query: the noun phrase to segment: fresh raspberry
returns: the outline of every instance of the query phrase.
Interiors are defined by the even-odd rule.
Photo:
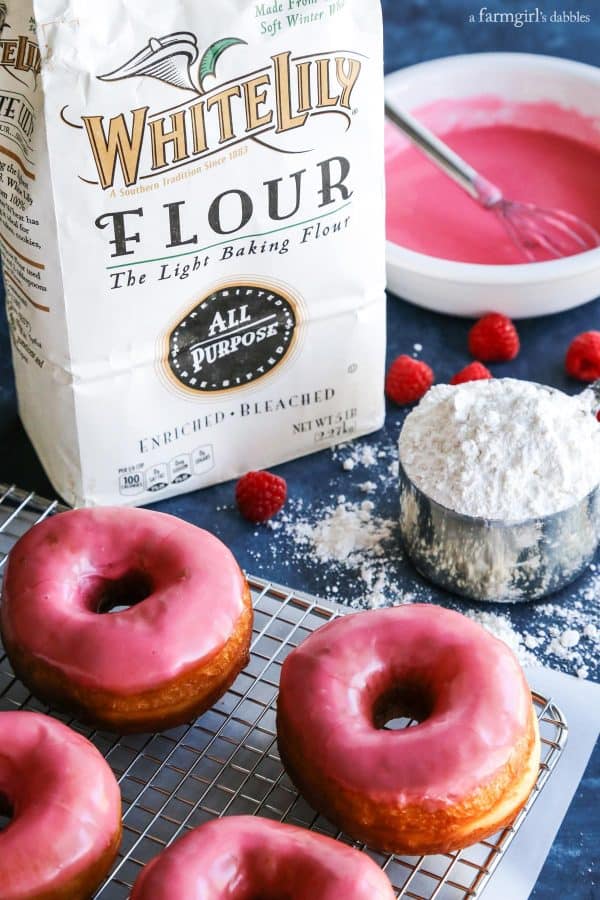
[[[482,363],[476,361],[471,363],[454,375],[450,382],[451,385],[458,385],[467,382],[494,378],[492,374]]]
[[[513,360],[517,355],[520,348],[519,337],[513,322],[506,316],[496,313],[489,313],[479,320],[471,329],[469,333],[468,345],[471,353],[475,358],[487,362],[499,362]]]
[[[600,379],[600,331],[588,331],[580,334],[571,342],[566,355],[565,365],[567,373],[571,376],[585,382],[590,382]]]
[[[401,355],[393,361],[386,375],[385,390],[388,398],[400,406],[409,404],[421,399],[434,382],[434,373],[428,365],[407,355]]]
[[[600,410],[596,413],[596,417],[599,422],[600,422]]]
[[[287,485],[284,479],[267,471],[250,471],[240,478],[236,486],[236,500],[239,511],[248,520],[254,522],[263,522],[275,515],[284,505],[287,494]]]

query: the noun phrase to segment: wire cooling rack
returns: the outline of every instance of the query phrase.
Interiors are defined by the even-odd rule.
[[[298,794],[284,772],[276,748],[275,709],[280,669],[287,654],[318,627],[346,611],[340,608],[250,576],[255,612],[254,636],[250,663],[225,696],[195,723],[160,734],[119,737],[94,730],[53,711],[37,701],[15,677],[0,645],[0,710],[29,709],[52,713],[91,740],[105,756],[119,781],[123,800],[123,843],[111,875],[95,896],[96,900],[120,900],[127,897],[143,866],[181,835],[211,818],[233,814],[253,814],[298,825],[353,843],[326,820],[313,811]],[[542,739],[542,759],[536,789],[513,824],[489,839],[459,852],[423,857],[402,857],[378,854],[356,843],[377,861],[387,873],[399,898],[418,900],[463,900],[480,896],[556,764],[567,740],[567,725],[561,712],[551,700],[533,693]],[[13,543],[32,525],[62,508],[58,505],[13,487],[0,485],[0,572]]]

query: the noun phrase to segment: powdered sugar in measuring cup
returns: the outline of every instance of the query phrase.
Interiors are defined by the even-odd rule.
[[[592,413],[598,402],[592,389],[572,398],[555,389],[515,379],[495,379],[454,386],[434,386],[407,418],[400,437],[401,528],[406,548],[417,568],[432,581],[448,589],[474,598],[507,602],[544,596],[576,578],[590,562],[600,541],[600,425]]]

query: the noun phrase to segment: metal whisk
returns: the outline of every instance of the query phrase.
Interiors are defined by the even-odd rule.
[[[409,139],[483,207],[497,215],[513,243],[526,259],[531,262],[574,255],[600,246],[600,234],[590,225],[579,217],[564,210],[540,207],[532,203],[517,202],[504,198],[500,189],[482,176],[449,147],[406,111],[399,112],[386,103],[385,111],[387,118],[400,128]]]

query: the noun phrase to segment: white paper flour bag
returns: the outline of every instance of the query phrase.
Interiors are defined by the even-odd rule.
[[[0,81],[0,239],[21,417],[55,489],[71,504],[143,504],[295,458],[379,428],[383,421],[384,312],[383,107],[382,28],[379,0],[171,0],[10,0],[1,4]]]

